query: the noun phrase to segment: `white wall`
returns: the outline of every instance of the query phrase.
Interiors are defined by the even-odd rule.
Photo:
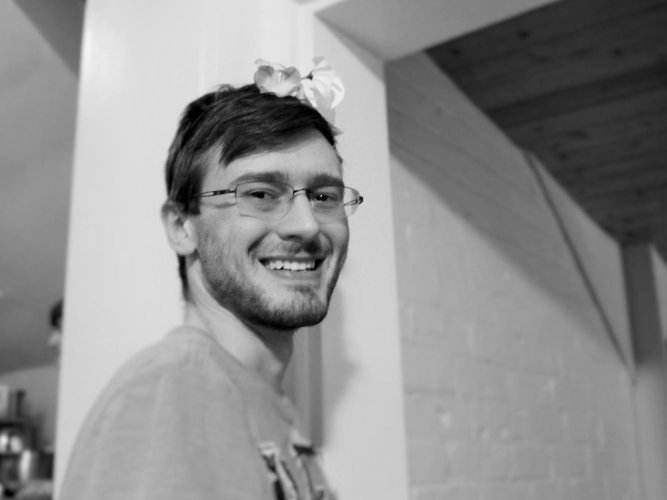
[[[662,311],[665,307],[659,302],[664,301],[664,269],[654,249],[645,243],[624,247],[624,257],[629,306],[633,335],[636,366],[636,381],[634,395],[636,410],[636,421],[644,491],[644,497],[648,500],[667,498],[667,477],[664,472],[667,461],[667,390],[667,358],[664,345],[665,326],[662,320]]]
[[[315,48],[335,61],[348,88],[346,98],[337,116],[337,123],[344,132],[340,138],[340,153],[344,160],[346,183],[358,189],[366,199],[350,222],[351,237],[350,252],[328,320],[323,326],[323,349],[325,437],[325,456],[327,471],[341,498],[361,499],[378,498],[407,498],[406,450],[404,432],[401,356],[395,257],[390,193],[391,188],[383,64],[376,56],[324,26],[320,26],[316,33]]]
[[[201,11],[157,2],[143,2],[139,5],[91,0],[87,4],[83,43],[66,285],[65,316],[57,443],[57,475],[61,476],[76,432],[92,402],[113,371],[134,351],[158,337],[177,321],[179,309],[175,259],[168,250],[160,230],[159,209],[163,196],[162,166],[171,134],[182,104],[201,90],[199,53],[202,35],[193,27],[199,24]],[[163,30],[178,18],[182,20],[182,40]],[[192,74],[193,78],[183,79],[182,74]]]
[[[634,360],[627,299],[625,286],[622,250],[584,211],[554,179],[542,168],[538,168],[540,183],[546,191],[548,201],[559,224],[564,244],[571,249],[575,266],[580,270],[581,284],[588,292],[603,323],[603,327],[627,367],[634,373]],[[532,155],[529,160],[533,168],[537,165]]]
[[[158,213],[164,197],[163,163],[181,111],[188,102],[220,83],[245,83],[251,79],[256,57],[289,61],[294,41],[288,36],[272,36],[271,30],[281,30],[292,22],[291,2],[221,2],[210,0],[191,2],[147,1],[139,4],[106,0],[87,1],[82,56],[66,290],[65,332],[62,359],[61,395],[59,408],[57,477],[61,477],[75,434],[93,401],[113,372],[137,349],[163,336],[169,329],[180,321],[181,309],[176,259],[166,243]]]
[[[550,499],[641,499],[631,377],[601,318],[537,179],[523,156],[424,55],[414,55],[387,65],[387,82],[392,170],[405,388],[410,490],[413,500],[468,499],[483,500]],[[624,296],[618,248],[579,211],[569,208],[568,221],[577,223],[571,233],[578,247],[583,245],[606,260],[596,265],[608,268],[607,285],[615,287],[610,297]],[[559,193],[560,208],[574,203]]]

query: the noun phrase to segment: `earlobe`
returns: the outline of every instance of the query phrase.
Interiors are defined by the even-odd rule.
[[[179,255],[186,256],[191,254],[197,250],[197,244],[196,231],[194,226],[188,215],[183,213],[177,205],[170,201],[166,201],[162,207],[161,214],[162,220],[169,243],[173,250]]]

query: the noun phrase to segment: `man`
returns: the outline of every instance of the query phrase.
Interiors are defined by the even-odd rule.
[[[323,74],[312,73],[303,81],[294,69],[261,62],[254,84],[235,89],[227,86],[196,100],[186,108],[169,153],[166,169],[168,200],[161,211],[168,241],[177,254],[186,305],[184,325],[130,361],[111,382],[89,415],[73,452],[61,495],[61,500],[93,499],[220,500],[327,499],[330,494],[309,446],[294,428],[294,410],[282,393],[281,381],[292,352],[292,338],[296,328],[319,323],[326,315],[332,291],[345,260],[349,235],[347,218],[363,200],[359,193],[343,184],[340,158],[336,152],[335,129],[323,116],[343,88],[323,61],[318,65]]]

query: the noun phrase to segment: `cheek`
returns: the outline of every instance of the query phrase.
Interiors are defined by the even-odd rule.
[[[328,228],[325,232],[325,237],[328,241],[331,250],[331,257],[329,271],[337,276],[346,261],[349,237],[349,233],[346,226],[342,226],[337,228]]]
[[[339,252],[344,254],[346,253],[349,240],[349,230],[347,224],[342,224],[339,226],[333,226],[329,228],[327,232],[329,238],[333,245],[335,250]]]
[[[216,220],[202,226],[200,232],[200,252],[207,252],[209,259],[222,260],[226,262],[239,261],[243,256],[247,256],[258,243],[262,240],[266,233],[266,227],[255,219],[240,216],[225,220]]]

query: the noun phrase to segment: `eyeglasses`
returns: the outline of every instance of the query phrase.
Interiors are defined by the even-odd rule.
[[[287,214],[292,206],[293,200],[297,193],[303,192],[309,200],[316,219],[322,223],[336,222],[353,214],[364,199],[356,189],[339,185],[326,185],[297,189],[287,183],[268,181],[250,181],[240,183],[233,189],[208,191],[198,194],[199,198],[230,194],[235,194],[237,207],[240,214],[272,221],[279,220]]]

